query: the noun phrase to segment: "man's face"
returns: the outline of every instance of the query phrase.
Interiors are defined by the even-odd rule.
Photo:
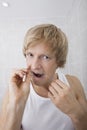
[[[51,53],[50,49],[46,46],[48,45],[41,43],[43,44],[37,44],[31,47],[29,47],[29,48],[26,52],[26,56],[27,68],[30,68],[31,72],[32,80],[35,85],[42,86],[48,86],[52,81],[54,77],[56,69],[57,69],[57,65],[55,55]]]

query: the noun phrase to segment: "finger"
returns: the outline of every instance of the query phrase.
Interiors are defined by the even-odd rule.
[[[62,89],[67,89],[65,88],[70,87],[68,85],[62,82],[62,81],[57,79],[56,82]]]
[[[23,82],[30,82],[31,78],[31,72],[29,68],[28,68],[25,75],[23,77]]]
[[[21,69],[22,70],[14,69],[12,72],[11,76],[14,77],[18,76],[22,78],[25,73],[26,75],[26,71]]]
[[[18,70],[19,69],[15,69],[13,70],[12,71],[12,72],[10,76],[9,82],[9,86],[11,84],[13,86],[17,86],[15,85],[19,86],[21,86],[19,85],[23,82],[22,79],[23,81],[23,77],[27,72],[27,70],[26,69],[22,69]]]
[[[53,86],[49,86],[49,91],[50,91],[52,95],[56,97],[58,95],[58,91],[55,90]]]
[[[22,81],[25,82],[26,78],[26,73],[23,77]]]
[[[54,90],[58,93],[59,93],[64,90],[63,89],[63,88],[55,82],[52,82],[51,86],[53,86],[51,87],[55,89]]]
[[[24,78],[23,77],[27,78],[24,76],[26,75],[29,73],[29,69],[25,68],[23,69],[18,70],[17,69],[16,74],[18,73],[20,76],[20,77]]]
[[[50,92],[48,92],[48,96],[54,103],[54,99],[55,99],[52,93]]]

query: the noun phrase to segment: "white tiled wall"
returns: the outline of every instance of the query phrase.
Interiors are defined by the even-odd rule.
[[[68,31],[69,43],[70,41],[69,50],[68,63],[69,69],[69,73],[73,74],[78,76],[81,81],[82,82],[85,89],[87,92],[87,85],[86,87],[87,81],[87,77],[86,79],[87,71],[87,44],[86,45],[87,39],[87,10],[86,12],[87,8],[87,1],[85,0],[82,0],[78,1],[78,2],[73,8],[73,10],[70,15],[69,13],[67,24],[68,23],[67,27]]]
[[[28,28],[36,24],[43,23],[51,23],[55,24],[61,28],[67,35],[69,42],[69,51],[67,61],[65,68],[62,72],[72,74],[78,76],[78,77],[81,81],[83,85],[85,90],[87,91],[87,68],[87,44],[86,46],[87,38],[87,1],[85,0],[77,0],[79,1],[75,3],[69,13],[66,17],[49,17],[43,18],[27,19],[13,19],[5,21],[0,22],[0,102],[1,102],[3,95],[8,85],[8,81],[10,72],[11,72],[12,68],[21,67],[22,67],[26,66],[24,56],[23,58],[22,51],[22,46],[24,35]]]

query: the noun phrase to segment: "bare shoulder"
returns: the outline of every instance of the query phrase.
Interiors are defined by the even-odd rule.
[[[69,80],[71,80],[75,81],[80,82],[80,81],[76,76],[72,75],[66,74],[66,78]]]
[[[68,75],[67,73],[66,77],[70,85],[78,85],[76,86],[80,87],[78,86],[83,87],[81,81],[80,81],[78,77],[77,79],[77,77],[73,75]]]
[[[72,87],[76,94],[77,95],[84,96],[85,99],[86,97],[86,95],[84,91],[84,88],[81,82],[76,76],[70,75],[67,74],[66,77],[69,83],[70,87]]]

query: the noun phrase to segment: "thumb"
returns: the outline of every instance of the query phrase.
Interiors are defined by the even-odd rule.
[[[25,76],[24,74],[23,83],[24,81],[23,86],[22,88],[25,93],[28,94],[30,90],[30,83],[31,79],[30,72],[28,72]]]

